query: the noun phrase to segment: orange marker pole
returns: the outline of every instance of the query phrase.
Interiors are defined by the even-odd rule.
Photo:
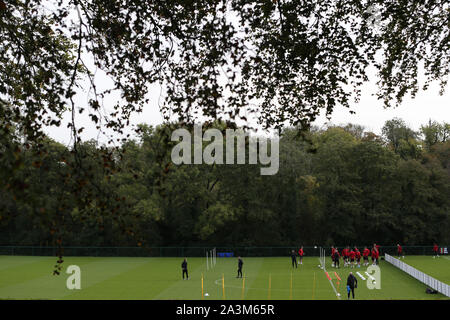
[[[335,274],[335,275],[338,280],[341,281],[341,279],[337,273],[336,271]]]
[[[336,271],[335,274],[335,275],[337,279],[337,287],[338,285],[337,291],[339,291],[339,287],[340,285],[341,279],[337,273]]]

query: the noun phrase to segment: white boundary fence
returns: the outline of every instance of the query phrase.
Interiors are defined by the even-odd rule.
[[[448,297],[450,297],[450,286],[428,275],[405,263],[393,257],[388,254],[385,254],[385,260],[401,270],[407,273],[416,279],[427,285],[429,287],[435,290]]]

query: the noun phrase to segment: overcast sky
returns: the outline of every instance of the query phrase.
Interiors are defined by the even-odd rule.
[[[439,87],[437,84],[433,85],[426,91],[420,91],[414,99],[407,96],[399,107],[384,109],[382,101],[378,100],[373,94],[378,90],[374,83],[368,83],[364,88],[361,100],[358,104],[353,104],[353,109],[357,114],[350,114],[347,109],[342,108],[336,109],[332,117],[332,122],[336,124],[347,123],[349,122],[364,125],[368,131],[372,131],[375,133],[380,134],[385,121],[389,120],[395,117],[402,118],[412,129],[417,130],[430,119],[441,122],[443,121],[450,122],[450,86],[448,86],[443,96],[439,96]],[[318,125],[324,123],[326,119],[320,119],[317,123]]]
[[[381,101],[377,100],[375,95],[377,88],[374,80],[364,86],[359,104],[353,104],[352,110],[357,113],[351,115],[348,108],[336,108],[330,121],[334,124],[342,124],[351,123],[363,125],[369,131],[380,134],[382,127],[386,121],[396,117],[402,118],[412,129],[417,130],[430,119],[441,122],[443,121],[450,122],[450,85],[443,96],[439,96],[439,88],[437,84],[431,85],[427,91],[420,91],[414,99],[407,97],[401,105],[396,108],[384,109]],[[160,93],[159,87],[154,87],[150,93],[150,104],[145,107],[143,113],[134,115],[131,120],[131,124],[146,123],[152,125],[162,124],[163,120],[158,105],[158,100]],[[95,139],[105,142],[105,138],[100,136],[94,125],[87,117],[87,111],[82,115],[77,115],[77,127],[85,127],[85,131],[82,135],[82,140]],[[59,128],[51,128],[47,129],[47,133],[55,140],[67,145],[71,142],[70,131],[66,127],[70,118],[70,114],[66,114],[64,125]],[[322,127],[328,120],[322,116],[313,123]],[[79,102],[84,101],[81,95]],[[127,132],[132,133],[131,129]],[[115,101],[111,100],[111,104]]]

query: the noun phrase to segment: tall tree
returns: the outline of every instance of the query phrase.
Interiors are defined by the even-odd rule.
[[[430,119],[426,125],[421,126],[420,131],[424,138],[425,145],[430,148],[437,143],[443,143],[450,139],[450,123],[443,122],[442,124],[437,122]]]
[[[394,119],[386,121],[382,129],[382,133],[384,137],[395,152],[399,154],[404,158],[413,157],[411,158],[416,158],[420,152],[421,145],[417,139],[418,137],[418,133],[411,129],[402,119],[398,118],[394,118]]]

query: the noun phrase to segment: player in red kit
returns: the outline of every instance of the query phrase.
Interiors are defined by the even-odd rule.
[[[354,250],[352,249],[349,253],[350,267],[353,268],[354,266],[356,254]]]
[[[369,258],[370,251],[366,246],[363,251],[363,261],[365,262],[362,264],[366,266],[369,265],[368,256]]]
[[[375,245],[375,246],[377,250],[377,265],[378,263],[378,258],[380,257],[381,253],[380,245],[376,244]]]
[[[438,252],[438,245],[435,243],[433,247],[433,251],[434,255],[433,258],[439,257]]]
[[[355,248],[355,252],[357,267],[360,268],[361,253],[358,248]]]
[[[303,246],[298,250],[300,251],[298,251],[300,262],[301,265],[302,263],[302,261],[304,253]]]
[[[399,259],[404,258],[403,250],[400,244],[397,244],[397,249],[398,257]]]
[[[347,248],[343,248],[342,252],[342,256],[344,261],[344,267],[348,266],[348,261],[349,263],[348,258],[349,258],[348,255],[349,254],[348,247]]]
[[[372,249],[371,254],[372,261],[372,265],[376,265],[377,263],[377,250],[375,245]]]

